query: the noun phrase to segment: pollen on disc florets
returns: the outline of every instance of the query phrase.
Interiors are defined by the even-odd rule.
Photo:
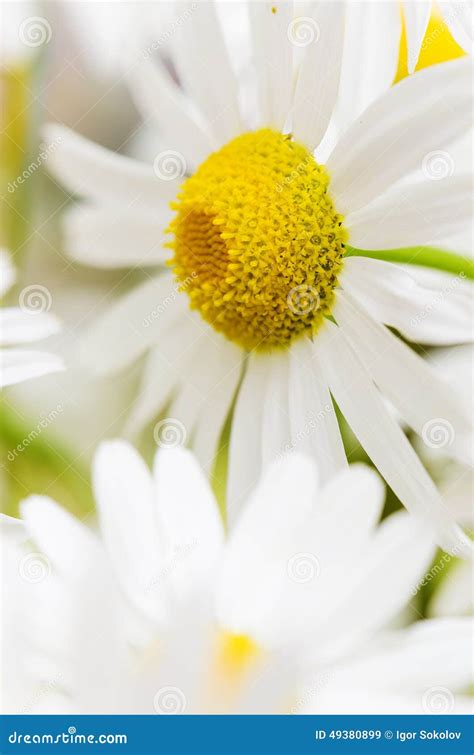
[[[345,231],[328,193],[328,175],[304,146],[269,128],[240,135],[208,157],[193,176],[185,181],[173,206],[177,213],[168,230],[173,233],[175,239],[167,245],[175,251],[171,263],[177,277],[190,299],[191,307],[199,310],[203,318],[231,340],[248,349],[288,345],[291,340],[305,332],[314,332],[331,309],[333,294],[344,251]]]

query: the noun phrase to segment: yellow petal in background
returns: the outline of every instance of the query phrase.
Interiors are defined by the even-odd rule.
[[[432,65],[461,57],[466,54],[463,50],[457,43],[452,36],[441,14],[437,8],[433,6],[425,36],[422,43],[419,59],[415,70],[417,71]],[[395,79],[395,83],[404,78],[408,75],[407,60],[407,43],[405,23],[402,12],[403,26],[400,48],[398,67]]]
[[[31,148],[33,121],[35,110],[32,88],[34,80],[34,58],[30,57],[25,60],[0,64],[0,178],[2,199],[0,213],[0,243],[15,252],[23,240],[27,223],[26,183],[23,173],[28,163],[28,158]]]

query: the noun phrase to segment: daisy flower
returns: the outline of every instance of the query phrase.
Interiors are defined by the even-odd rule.
[[[95,455],[93,480],[99,515],[99,531],[89,529],[48,498],[33,496],[21,505],[22,520],[2,518],[8,612],[4,612],[5,699],[15,712],[94,713],[423,713],[441,683],[449,698],[446,712],[466,711],[469,704],[461,692],[469,683],[470,621],[465,619],[421,621],[403,630],[386,629],[407,602],[427,570],[434,552],[433,542],[418,520],[401,510],[379,524],[385,489],[374,470],[355,464],[321,489],[312,460],[294,453],[272,464],[230,534],[226,533],[206,477],[190,452],[181,448],[157,450],[152,474],[134,449],[123,441],[103,443]]]
[[[447,275],[362,255],[438,241],[462,231],[470,222],[471,177],[463,174],[432,181],[425,163],[468,130],[472,115],[472,64],[465,58],[423,70],[384,92],[347,128],[330,151],[336,106],[352,94],[351,86],[339,86],[345,27],[344,3],[312,3],[304,18],[295,17],[292,2],[250,3],[258,108],[250,125],[243,120],[239,100],[240,91],[213,3],[180,4],[180,22],[174,26],[177,52],[174,62],[182,89],[146,47],[128,70],[135,96],[149,118],[157,119],[164,147],[151,166],[108,151],[59,126],[50,126],[48,136],[61,144],[47,164],[67,188],[87,201],[73,208],[66,221],[66,241],[74,258],[101,267],[170,265],[170,271],[151,275],[95,321],[82,347],[82,360],[102,375],[118,372],[149,350],[142,386],[127,429],[136,432],[165,408],[207,469],[211,470],[225,420],[233,406],[227,493],[228,516],[233,520],[267,463],[286,448],[312,453],[326,481],[347,465],[333,403],[334,399],[376,467],[406,507],[432,524],[443,547],[470,552],[470,544],[442,503],[436,488],[383,400],[388,399],[417,434],[434,418],[444,417],[454,429],[453,452],[463,454],[470,429],[462,401],[391,328],[414,342],[451,344],[472,339],[471,291],[462,275],[450,276],[450,296],[443,295]]]
[[[11,385],[36,377],[63,370],[64,366],[61,358],[51,353],[20,348],[8,348],[16,344],[23,344],[44,339],[59,331],[59,323],[53,315],[37,308],[37,304],[44,305],[43,295],[48,293],[40,287],[34,287],[23,289],[24,298],[23,307],[3,307],[0,311],[0,387]],[[0,250],[0,298],[4,295],[13,284],[15,277],[15,272],[6,250]]]

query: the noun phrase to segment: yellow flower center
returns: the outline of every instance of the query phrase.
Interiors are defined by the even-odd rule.
[[[202,698],[205,702],[204,709],[216,713],[228,713],[234,708],[236,699],[252,673],[255,673],[263,657],[263,651],[248,635],[235,633],[220,629],[216,632],[212,666],[207,685],[202,692]]]
[[[251,638],[246,635],[240,635],[225,631],[221,631],[218,638],[217,659],[217,669],[221,676],[227,680],[235,682],[242,677],[259,658],[261,651],[258,646]]]
[[[261,349],[286,345],[297,336],[315,331],[330,311],[344,250],[345,232],[328,192],[329,177],[307,149],[290,137],[266,128],[239,136],[211,155],[183,185],[175,203],[176,215],[169,228],[175,238],[169,245],[175,252],[170,264],[190,299],[191,307],[199,310],[203,318],[231,340],[248,349]]]

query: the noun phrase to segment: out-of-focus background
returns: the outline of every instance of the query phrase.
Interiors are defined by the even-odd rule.
[[[2,200],[0,215],[0,245],[9,251],[17,271],[17,280],[5,301],[14,306],[26,288],[33,299],[60,317],[64,329],[46,345],[65,357],[69,370],[6,389],[2,398],[0,487],[3,511],[16,515],[19,501],[33,492],[50,495],[76,514],[85,516],[94,508],[90,485],[90,459],[100,439],[120,436],[137,381],[140,366],[105,381],[94,378],[82,368],[75,347],[79,335],[111,300],[136,283],[141,271],[103,270],[84,266],[66,256],[61,235],[60,216],[72,198],[46,173],[48,154],[41,145],[42,124],[57,121],[114,150],[146,159],[156,154],[159,136],[150,125],[141,121],[125,84],[122,64],[132,37],[144,34],[156,41],[155,54],[167,58],[167,45],[172,43],[174,21],[180,3],[55,0],[47,2],[1,2],[0,73],[1,130],[0,137]],[[418,68],[463,55],[434,6]],[[458,506],[465,506],[466,490],[460,489],[459,478],[442,453],[433,452],[424,460],[436,480]],[[446,371],[469,396],[471,353],[463,348],[445,355],[437,353],[437,364],[444,363]],[[245,28],[241,2],[229,2],[232,12],[227,14],[228,36],[239,67],[244,73],[248,62],[241,38]],[[367,459],[346,426],[343,432],[351,460]],[[397,80],[407,75],[406,40],[402,36]],[[151,434],[140,439],[142,452],[151,453],[153,442]],[[398,502],[389,494],[388,505],[394,509]],[[472,486],[472,478],[462,477],[465,486]]]

